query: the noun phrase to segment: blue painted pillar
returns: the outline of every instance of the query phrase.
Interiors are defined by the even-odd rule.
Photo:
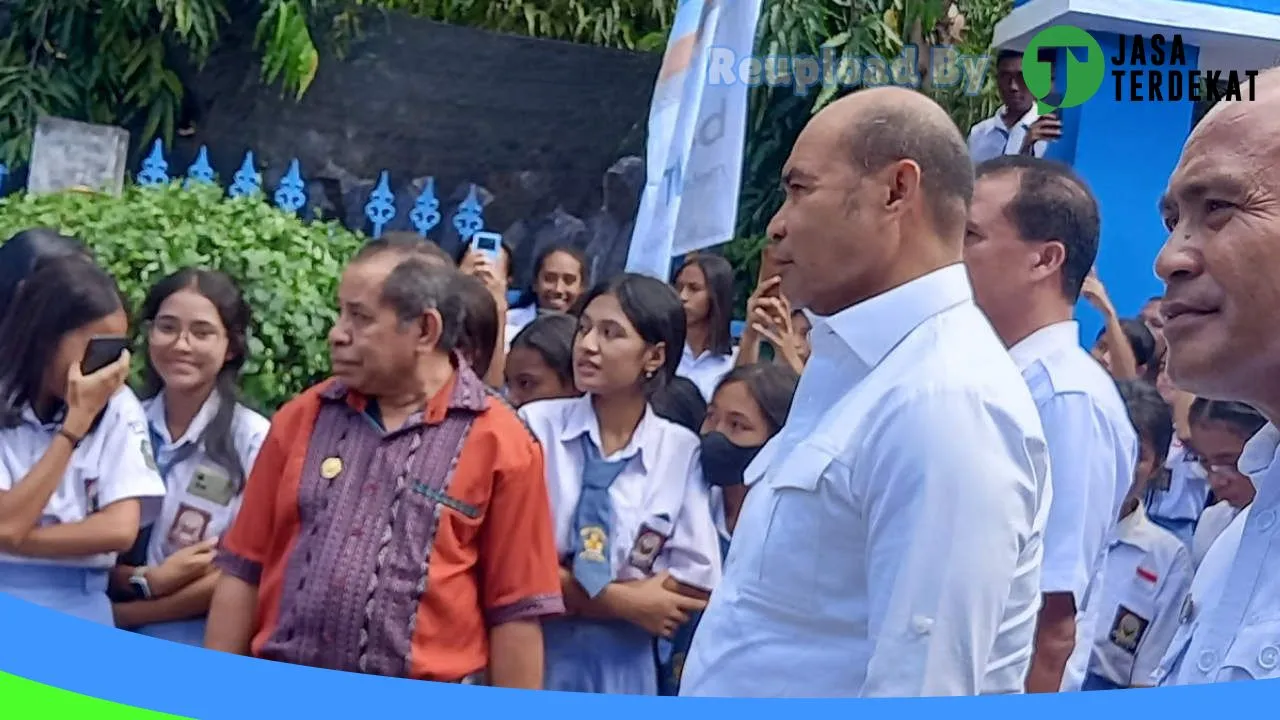
[[[1184,97],[1179,101],[1165,101],[1132,101],[1128,72],[1143,67],[1131,64],[1117,69],[1110,60],[1118,52],[1118,36],[1108,33],[1092,32],[1108,62],[1101,90],[1083,105],[1060,110],[1064,128],[1062,139],[1051,144],[1045,155],[1068,163],[1088,182],[1100,204],[1102,233],[1097,264],[1098,272],[1120,316],[1135,316],[1146,299],[1163,291],[1163,285],[1154,274],[1154,261],[1167,236],[1156,207],[1189,133],[1195,103]],[[1102,327],[1102,317],[1082,299],[1077,309],[1083,344],[1090,347]],[[1177,69],[1191,70],[1198,67],[1198,47],[1185,44],[1186,64]],[[1064,57],[1060,51],[1054,74],[1059,81],[1065,78]],[[1126,71],[1117,90],[1113,69]],[[1144,99],[1150,97],[1145,76],[1141,88]],[[1174,69],[1166,65],[1151,70]]]

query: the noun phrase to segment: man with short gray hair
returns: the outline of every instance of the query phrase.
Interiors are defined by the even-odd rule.
[[[396,243],[375,241],[363,247],[344,272],[339,289],[339,316],[329,335],[334,376],[302,394],[279,410],[246,485],[238,518],[223,540],[215,564],[222,574],[210,609],[206,647],[321,668],[438,681],[540,689],[544,670],[540,618],[564,611],[541,448],[514,413],[491,395],[456,352],[465,310],[451,284],[457,272]]]

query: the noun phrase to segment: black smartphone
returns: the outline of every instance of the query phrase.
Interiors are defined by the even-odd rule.
[[[128,338],[120,336],[94,336],[89,341],[81,365],[81,374],[87,376],[115,362],[128,347],[129,343]]]

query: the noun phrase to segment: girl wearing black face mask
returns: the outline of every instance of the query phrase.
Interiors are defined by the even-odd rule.
[[[713,396],[701,429],[702,441],[701,463],[706,481],[712,485],[713,510],[720,528],[724,551],[735,526],[747,491],[743,478],[744,472],[764,444],[781,429],[789,412],[799,377],[789,366],[773,363],[757,363],[735,368],[721,380]]]

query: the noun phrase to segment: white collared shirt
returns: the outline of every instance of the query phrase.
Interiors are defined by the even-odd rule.
[[[1253,503],[1241,511],[1212,544],[1197,570],[1180,627],[1159,669],[1151,677],[1155,684],[1185,685],[1280,678],[1280,545],[1275,542],[1280,530],[1280,430],[1268,423],[1247,443],[1237,467],[1252,479],[1259,491]]]
[[[807,697],[962,695],[1021,692],[1031,656],[1040,591],[1041,536],[1051,493],[1047,449],[1033,400],[1006,351],[975,303],[963,265],[956,263],[814,323],[812,356],[802,375],[786,426],[765,446],[745,474],[751,488],[736,528],[723,579],[700,623],[683,674],[681,694],[698,696]]]
[[[1114,380],[1078,343],[1079,331],[1077,322],[1067,321],[1045,326],[1013,346],[1009,351],[1032,392],[1048,442],[1054,482],[1054,494],[1044,538],[1042,593],[1072,593],[1076,607],[1076,644],[1063,677],[1062,690],[1078,690],[1084,680],[1099,618],[1085,601],[1090,588],[1102,586],[1107,543],[1132,480],[1140,444]]]
[[[1226,501],[1221,501],[1204,510],[1196,525],[1191,548],[1193,566],[1198,567],[1216,540],[1241,511]]]
[[[505,329],[505,346],[508,351],[515,336],[537,317],[538,312],[536,302],[523,307],[512,308],[507,311]]]
[[[613,519],[610,535],[610,560],[616,581],[639,580],[665,570],[682,583],[709,591],[719,584],[721,573],[718,533],[712,519],[707,487],[701,472],[699,438],[689,430],[659,417],[649,407],[627,446],[603,459],[607,461],[628,460],[627,465],[609,489]],[[586,435],[603,454],[599,425],[589,395],[576,398],[534,401],[519,408],[519,413],[543,447],[547,478],[558,551],[562,557],[574,551],[574,517],[581,493],[584,458],[580,439]],[[667,536],[649,570],[632,564],[632,551],[644,527]]]
[[[1019,155],[1027,129],[1040,117],[1034,103],[1030,110],[1011,127],[1007,126],[1003,118],[1006,108],[1002,105],[993,116],[977,123],[971,129],[968,139],[968,144],[971,157],[975,165],[1004,155]],[[1035,143],[1034,152],[1035,157],[1043,157],[1048,143],[1042,140]]]
[[[165,416],[163,396],[159,395],[143,403],[152,435],[157,441],[155,450],[166,488],[163,506],[151,533],[146,560],[149,565],[158,565],[178,550],[210,538],[219,537],[229,526],[240,506],[243,484],[264,441],[269,427],[267,419],[243,406],[236,406],[230,429],[233,444],[245,475],[236,481],[230,469],[222,467],[209,456],[201,437],[219,409],[220,401],[215,393],[209,397],[193,419],[184,435],[175,441],[170,437]],[[188,456],[182,449],[189,446],[195,446]]]
[[[695,357],[690,347],[686,343],[676,374],[692,381],[700,390],[705,400],[709,403],[719,383],[734,367],[738,351],[736,347],[727,355],[714,353],[708,350]]]
[[[1098,622],[1088,671],[1122,687],[1145,686],[1164,655],[1179,625],[1179,612],[1191,584],[1193,572],[1188,550],[1177,537],[1149,520],[1141,505],[1121,520],[1109,544],[1101,591],[1089,599],[1097,604]]]
[[[126,387],[121,389],[108,401],[98,425],[73,452],[61,482],[45,506],[40,522],[42,526],[83,522],[93,512],[122,500],[141,499],[141,525],[149,524],[155,517],[165,493],[164,485],[154,467],[144,410],[133,392]],[[24,411],[19,426],[0,429],[0,490],[9,491],[37,464],[57,435],[59,424],[42,423],[28,406]],[[41,564],[106,570],[115,564],[116,552],[69,558],[30,558],[0,553],[0,563]]]
[[[1188,525],[1201,516],[1210,492],[1207,474],[1197,456],[1174,435],[1165,465],[1169,472],[1169,488],[1152,493],[1152,501],[1148,508],[1148,515],[1153,518],[1174,521],[1189,527],[1179,537],[1190,546],[1193,530]]]

